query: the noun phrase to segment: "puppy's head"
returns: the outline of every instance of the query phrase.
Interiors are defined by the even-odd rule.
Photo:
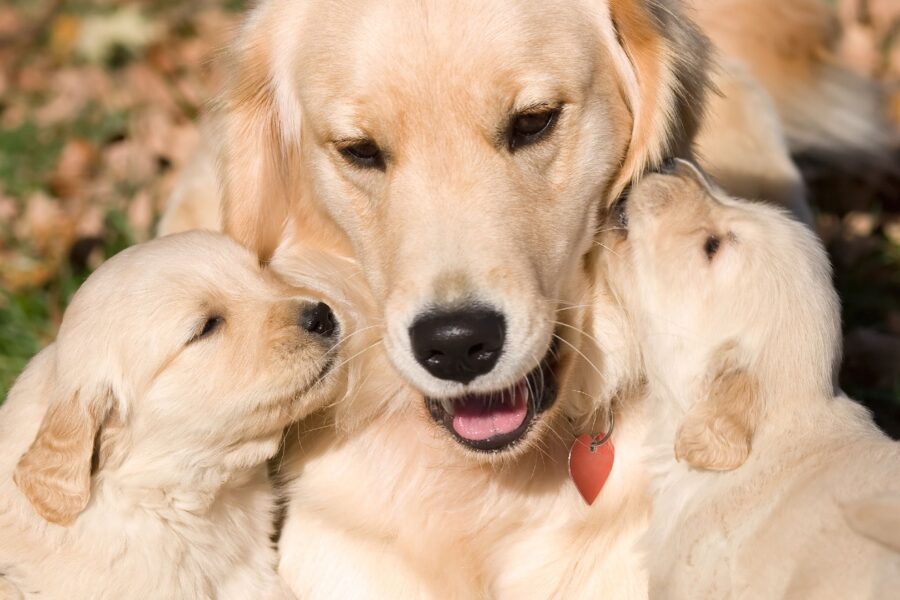
[[[757,419],[769,403],[792,397],[819,398],[832,394],[839,351],[840,330],[839,303],[832,285],[829,261],[822,245],[809,229],[774,207],[730,198],[714,186],[691,162],[676,160],[640,181],[615,209],[619,229],[607,235],[609,280],[629,314],[639,339],[645,367],[651,383],[687,411],[676,441],[676,452],[694,465],[717,470],[736,467],[746,458]]]
[[[315,297],[286,287],[259,267],[256,258],[239,245],[218,234],[195,232],[163,238],[126,250],[100,267],[75,295],[67,311],[49,359],[35,362],[50,385],[47,411],[34,442],[18,463],[14,480],[42,516],[51,522],[66,523],[86,507],[90,495],[92,459],[97,441],[100,464],[127,461],[132,465],[151,464],[165,456],[173,477],[177,477],[180,465],[205,464],[211,468],[238,469],[259,463],[275,453],[282,429],[305,412],[318,407],[336,386],[333,352],[341,326],[328,306]]]
[[[282,237],[287,214],[321,240],[343,239],[359,259],[385,321],[387,353],[404,378],[422,391],[433,419],[469,450],[496,452],[513,448],[554,405],[566,362],[579,343],[570,314],[557,309],[574,302],[600,214],[612,192],[668,152],[683,152],[702,104],[706,44],[680,13],[680,3],[643,0],[504,1],[288,2],[274,0],[263,4],[250,17],[234,50],[235,78],[222,102],[227,150],[224,157],[225,229],[267,258]]]

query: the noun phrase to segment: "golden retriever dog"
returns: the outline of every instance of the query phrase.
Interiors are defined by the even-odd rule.
[[[788,153],[803,132],[817,142],[823,139],[809,123],[850,110],[866,114],[848,125],[847,140],[879,140],[867,85],[835,79],[818,37],[793,35],[808,22],[788,13],[776,47],[757,57],[738,42],[727,56],[717,53],[695,24],[756,10],[757,0],[697,5],[692,14],[676,0],[401,0],[386,3],[266,0],[250,13],[229,53],[231,78],[210,119],[211,135],[181,184],[164,222],[165,232],[214,222],[211,211],[220,207],[223,229],[283,273],[294,273],[291,239],[356,258],[371,293],[371,350],[353,360],[384,362],[355,394],[301,426],[303,445],[290,444],[285,469],[290,499],[279,568],[295,591],[313,597],[641,597],[647,593],[642,559],[636,547],[649,509],[640,451],[643,439],[634,355],[624,318],[597,319],[614,300],[597,274],[595,237],[608,206],[633,179],[670,155],[692,156],[692,141],[713,172],[735,190],[769,199],[808,217],[801,181]],[[577,435],[596,435],[611,428],[610,406],[615,416],[615,465],[596,501],[588,508],[568,476],[567,457]],[[834,81],[804,112],[768,93],[753,60],[802,49],[795,79],[803,91]],[[779,116],[781,110],[796,110],[795,121]]]
[[[292,598],[275,571],[276,556],[272,545],[274,498],[264,461],[276,454],[286,425],[336,398],[344,391],[338,339],[344,325],[316,293],[290,288],[260,268],[254,255],[219,233],[193,232],[163,238],[126,250],[101,266],[77,292],[64,317],[57,341],[38,355],[21,375],[0,411],[0,588],[31,598]]]
[[[636,185],[620,210],[626,229],[608,234],[608,280],[627,312],[636,335],[648,381],[648,462],[654,477],[654,506],[647,542],[652,598],[888,598],[900,588],[900,447],[877,429],[866,410],[835,389],[841,341],[839,304],[825,250],[812,232],[774,207],[734,199],[708,183],[702,173],[687,161],[676,161],[663,173],[650,175]]]

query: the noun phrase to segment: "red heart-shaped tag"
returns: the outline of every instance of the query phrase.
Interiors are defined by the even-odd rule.
[[[583,433],[575,439],[569,453],[569,474],[579,492],[589,506],[591,505],[599,494],[607,480],[613,467],[615,451],[611,438],[598,445],[594,440],[600,440],[602,436],[594,437]]]

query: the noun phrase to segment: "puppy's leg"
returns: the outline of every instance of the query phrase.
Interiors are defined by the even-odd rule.
[[[811,225],[812,218],[806,199],[805,188],[801,174],[791,158],[783,131],[771,99],[741,64],[720,56],[719,65],[712,79],[719,93],[710,94],[707,115],[695,141],[699,162],[728,193],[739,197],[769,201],[787,209],[801,221]]]

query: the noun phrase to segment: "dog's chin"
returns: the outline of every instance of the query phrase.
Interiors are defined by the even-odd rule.
[[[425,398],[425,406],[432,419],[450,434],[454,440],[466,449],[484,455],[494,455],[511,453],[526,445],[527,439],[534,433],[545,414],[555,403],[558,395],[559,367],[560,362],[558,341],[555,337],[542,360],[524,377],[510,387],[482,393],[470,393],[455,398],[443,399]]]
[[[325,359],[319,371],[311,378],[307,377],[305,381],[300,382],[293,391],[283,397],[282,401],[287,408],[287,422],[280,425],[284,427],[303,418],[323,404],[324,399],[335,395],[338,391],[338,386],[341,379],[336,358],[332,356]]]

